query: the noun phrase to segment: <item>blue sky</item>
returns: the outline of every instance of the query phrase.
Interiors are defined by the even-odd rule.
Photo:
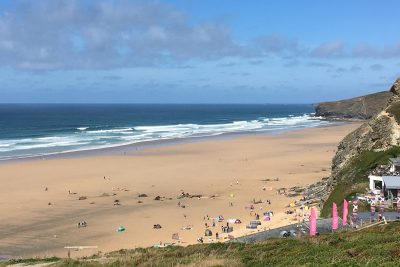
[[[7,1],[2,0],[0,6],[0,102],[92,103],[309,103],[346,98],[373,92],[387,90],[400,73],[400,31],[397,14],[400,7],[399,1],[313,1],[309,0],[289,1],[208,1],[204,0],[140,1],[25,0]]]

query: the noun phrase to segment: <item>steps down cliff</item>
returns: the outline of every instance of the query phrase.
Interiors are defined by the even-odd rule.
[[[375,111],[370,114],[375,113],[370,120],[364,123],[358,128],[343,139],[339,145],[336,153],[332,161],[332,169],[331,182],[334,184],[340,182],[341,170],[346,167],[350,161],[358,156],[364,151],[381,151],[386,150],[394,146],[400,146],[400,79],[397,80],[386,94],[380,93],[374,94],[374,98],[382,105],[383,100],[376,97],[381,95],[383,99],[389,95],[384,106],[379,111]],[[370,96],[365,96],[363,101],[368,104],[371,100],[365,100]],[[378,104],[374,104],[374,109],[378,109]]]
[[[386,91],[384,92],[380,92],[350,99],[343,100],[331,102],[326,102],[320,103],[316,105],[316,116],[319,116],[330,119],[342,119],[363,120],[367,120],[371,118],[382,110],[387,104],[392,95],[391,91]]]

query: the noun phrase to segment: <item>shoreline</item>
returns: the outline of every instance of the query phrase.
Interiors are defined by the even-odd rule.
[[[196,136],[177,138],[141,141],[123,144],[116,144],[104,147],[85,148],[81,149],[58,152],[16,157],[3,159],[0,159],[0,164],[6,164],[12,162],[24,162],[34,160],[45,160],[58,159],[77,158],[97,156],[120,155],[126,153],[133,153],[147,149],[182,144],[202,142],[212,140],[220,140],[245,137],[247,136],[268,135],[272,136],[300,130],[318,128],[331,127],[348,124],[357,124],[361,122],[357,121],[335,121],[325,120],[329,124],[308,127],[290,128],[272,131],[264,130],[255,131],[231,132],[223,133],[215,135],[201,136],[196,137]]]
[[[30,160],[9,162],[0,164],[0,179],[4,185],[0,190],[0,200],[3,217],[0,223],[0,252],[13,257],[46,256],[66,256],[65,246],[88,246],[97,245],[103,253],[124,248],[146,247],[161,242],[171,242],[172,233],[179,233],[182,245],[194,244],[199,236],[203,236],[206,222],[213,232],[213,240],[205,242],[215,242],[215,232],[219,232],[222,242],[229,235],[221,233],[221,228],[229,218],[239,218],[243,224],[234,225],[233,237],[237,237],[256,232],[245,227],[254,217],[254,213],[273,211],[274,215],[270,221],[262,221],[261,230],[293,223],[293,216],[285,213],[288,204],[298,198],[276,194],[278,188],[303,187],[316,182],[329,175],[330,161],[338,142],[359,124],[347,123],[325,127],[300,129],[278,134],[253,134],[228,138],[207,138],[207,140],[149,147],[124,155],[120,153],[82,157],[56,158],[49,160]],[[211,219],[223,214],[225,220],[212,228],[212,220],[205,219],[207,214]],[[94,251],[73,252],[73,257],[88,256]],[[183,192],[202,197],[176,199]],[[89,227],[79,228],[75,227],[78,221],[87,221]],[[247,208],[254,200],[261,201],[252,211]],[[124,233],[115,232],[118,226],[127,227]],[[162,224],[162,229],[152,229],[154,224]],[[138,197],[144,193],[149,197]],[[188,227],[192,230],[182,230]]]

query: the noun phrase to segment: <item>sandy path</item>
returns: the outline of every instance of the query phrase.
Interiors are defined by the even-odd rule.
[[[330,163],[338,142],[348,133],[356,128],[357,123],[338,126],[300,130],[275,136],[257,135],[224,140],[213,140],[148,149],[143,151],[121,155],[34,161],[0,164],[0,256],[22,256],[51,255],[66,256],[65,245],[96,246],[104,252],[118,249],[152,245],[159,242],[171,242],[171,233],[179,233],[184,244],[196,243],[196,238],[204,234],[204,223],[213,223],[202,219],[206,214],[213,218],[221,214],[226,218],[240,218],[244,223],[234,228],[233,236],[251,232],[243,227],[252,218],[245,207],[254,199],[271,200],[272,205],[260,204],[255,208],[260,213],[272,209],[275,214],[272,221],[263,223],[263,227],[274,227],[292,222],[293,218],[284,214],[287,205],[294,200],[277,194],[275,188],[307,185],[329,175]],[[193,194],[200,194],[206,197],[201,199],[196,198],[177,200],[181,190]],[[98,250],[86,250],[80,253],[72,252],[73,256],[92,254]],[[84,219],[89,225],[85,228],[77,228],[77,222]],[[279,182],[261,182],[261,179],[279,177]],[[117,234],[116,230],[121,224],[127,228],[125,232]],[[162,224],[162,229],[157,230],[151,229],[155,223]],[[185,225],[193,225],[193,230],[180,230]],[[146,193],[148,198],[138,198],[139,193]],[[219,223],[212,232],[218,231],[222,237]],[[121,206],[114,206],[114,200],[120,200]],[[161,201],[153,200],[157,196],[166,197]],[[177,205],[179,201],[187,207],[182,209]],[[81,196],[87,196],[86,200],[77,200]],[[268,187],[266,191],[261,190],[263,186]],[[68,194],[68,190],[77,194]],[[104,192],[110,196],[101,196]],[[212,200],[211,195],[218,195]]]

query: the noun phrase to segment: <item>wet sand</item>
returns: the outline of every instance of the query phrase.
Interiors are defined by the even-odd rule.
[[[277,188],[308,185],[329,176],[330,164],[338,143],[345,135],[355,129],[359,124],[353,123],[343,125],[299,130],[277,135],[251,135],[219,140],[205,140],[198,142],[150,148],[119,155],[113,154],[61,159],[29,160],[0,164],[0,257],[56,256],[67,257],[65,246],[98,246],[98,249],[86,249],[79,252],[71,251],[71,256],[90,255],[98,251],[107,252],[123,248],[145,247],[161,242],[178,242],[170,237],[175,233],[179,233],[181,245],[197,243],[196,239],[204,235],[205,223],[212,225],[212,220],[203,219],[207,215],[211,218],[223,215],[225,219],[238,217],[243,223],[234,226],[233,237],[254,232],[244,227],[254,217],[246,207],[250,205],[253,199],[265,201],[256,205],[254,212],[274,211],[271,221],[264,222],[260,229],[276,227],[294,222],[293,215],[285,215],[288,204],[299,198],[291,198],[277,194]],[[227,235],[221,233],[221,225],[226,225],[226,220],[209,229],[218,232],[222,242]],[[202,197],[176,199],[183,192]],[[88,227],[77,228],[78,221],[87,221]],[[119,233],[115,230],[123,225],[127,231]],[[261,180],[279,178],[279,181],[265,182]],[[153,224],[160,224],[162,229],[153,229]],[[186,226],[191,226],[192,230],[181,230]],[[149,197],[138,197],[146,193]],[[87,198],[79,201],[80,196]],[[161,199],[155,200],[158,195]]]

